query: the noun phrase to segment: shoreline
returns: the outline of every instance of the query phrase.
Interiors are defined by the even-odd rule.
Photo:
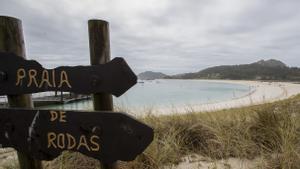
[[[300,94],[300,85],[292,82],[269,82],[257,81],[235,80],[206,80],[198,79],[201,81],[217,82],[222,83],[239,84],[248,86],[252,89],[246,95],[235,98],[228,100],[223,101],[200,104],[195,104],[183,106],[177,106],[173,105],[169,106],[162,106],[152,107],[146,108],[130,109],[131,114],[140,116],[142,112],[151,112],[151,114],[156,115],[181,114],[192,112],[210,112],[224,109],[237,108],[268,103],[289,98],[298,94]]]

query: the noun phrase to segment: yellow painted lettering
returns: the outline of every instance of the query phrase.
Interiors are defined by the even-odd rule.
[[[55,142],[56,136],[57,135],[53,132],[49,132],[48,135],[48,147],[49,149],[52,145],[55,149],[56,148],[58,147],[56,146],[54,140]]]
[[[62,122],[66,122],[66,112],[62,111],[60,111],[60,120],[58,121]]]
[[[61,133],[57,135],[57,145],[60,149],[64,149],[65,147],[65,135]]]
[[[56,87],[56,83],[55,74],[55,69],[52,70],[52,75],[53,87]]]
[[[45,70],[47,69],[43,70],[42,75],[42,81],[40,83],[39,88],[41,88],[44,84],[45,83],[48,85],[46,86],[52,87],[52,86],[49,80],[49,74],[47,70]]]
[[[22,79],[26,77],[26,74],[24,69],[22,68],[21,68],[17,70],[17,79],[16,86],[20,85],[21,87],[22,83]]]
[[[91,136],[90,141],[91,142],[93,146],[91,146],[91,150],[94,151],[99,151],[100,149],[99,143],[98,143],[100,138],[96,135],[92,135],[94,136]]]
[[[69,82],[67,73],[65,71],[61,71],[60,79],[60,83],[58,87],[61,88],[62,87],[64,83],[70,88],[72,88],[72,87]]]
[[[56,120],[58,117],[58,113],[55,111],[50,111],[50,116],[51,116],[50,120],[51,122]]]
[[[74,137],[70,134],[66,133],[67,141],[68,139],[68,144],[67,149],[70,150],[76,147],[76,141]]]
[[[90,150],[90,149],[87,143],[86,137],[83,135],[81,137],[80,135],[79,145],[78,143],[77,150],[78,150],[82,147],[80,146],[84,146],[89,152]]]
[[[27,87],[30,87],[34,81],[35,86],[38,87],[38,84],[36,80],[37,71],[33,69],[30,69],[28,73],[29,75],[29,81],[27,85]]]

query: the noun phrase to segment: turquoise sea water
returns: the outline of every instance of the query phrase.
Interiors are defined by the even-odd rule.
[[[125,94],[118,98],[114,98],[114,105],[125,108],[157,107],[166,106],[170,106],[174,105],[179,106],[185,106],[197,104],[202,104],[212,102],[228,100],[235,98],[242,97],[250,92],[250,87],[245,85],[217,82],[198,80],[161,80],[145,81],[140,82],[126,92]],[[76,103],[72,103],[63,105],[57,105],[46,108],[71,109],[69,110],[76,109],[88,109],[88,110],[92,109],[92,102],[88,100],[82,101]]]

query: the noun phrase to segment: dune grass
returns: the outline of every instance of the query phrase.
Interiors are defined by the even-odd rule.
[[[217,160],[218,159],[226,159],[231,157],[240,158],[253,159],[257,157],[263,157],[265,162],[256,166],[262,168],[295,169],[300,168],[300,95],[293,98],[269,104],[265,104],[261,105],[206,113],[191,113],[183,115],[162,116],[158,117],[150,116],[144,119],[147,123],[155,128],[156,137],[154,141],[144,154],[156,166],[163,166],[180,161],[183,156],[194,153]],[[147,168],[147,166],[142,166],[145,162],[144,158],[139,157],[136,161],[137,165],[141,166],[136,168]]]
[[[156,139],[153,144],[145,154],[149,156],[160,166],[166,165],[169,162],[178,161],[185,155],[189,153],[195,153],[215,159],[226,159],[231,157],[253,159],[256,157],[264,157],[267,162],[263,164],[262,168],[300,168],[300,95],[294,98],[269,104],[236,109],[232,109],[207,113],[192,113],[184,115],[179,115],[159,117],[147,117],[145,121],[156,129]],[[177,155],[175,160],[167,154],[161,153],[153,154],[153,148],[158,152],[166,145],[171,146],[169,139],[165,139],[168,135],[172,136],[177,141],[171,142],[175,144],[170,150],[174,150]]]
[[[249,159],[261,158],[261,162],[257,164],[257,168],[266,169],[295,169],[300,168],[300,95],[289,99],[268,104],[210,112],[192,112],[185,114],[155,116],[150,114],[141,120],[153,127],[155,131],[155,136],[154,140],[144,153],[137,157],[135,161],[127,163],[120,163],[123,168],[136,169],[158,169],[177,164],[181,162],[182,158],[190,154],[197,154],[215,160],[232,158]],[[67,169],[79,169],[83,168],[88,169],[99,168],[99,162],[78,153],[72,153],[66,152],[54,161],[45,163],[45,168],[50,169],[54,168]]]

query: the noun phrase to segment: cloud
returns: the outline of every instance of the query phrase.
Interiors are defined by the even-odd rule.
[[[300,17],[299,8],[300,2],[295,0],[278,1],[264,0],[250,0],[246,1],[234,0],[189,0],[185,1],[177,0],[131,0],[127,1],[117,0],[42,0],[1,0],[0,14],[14,16],[22,19],[25,35],[28,57],[39,61],[48,67],[53,67],[61,65],[68,65],[89,64],[89,55],[87,21],[93,18],[104,19],[110,22],[111,47],[112,57],[123,56],[137,73],[146,70],[162,71],[171,74],[196,71],[210,66],[226,64],[237,64],[253,62],[262,59],[274,58],[279,59],[291,66],[296,66],[300,64],[299,54],[300,42],[299,24]]]

